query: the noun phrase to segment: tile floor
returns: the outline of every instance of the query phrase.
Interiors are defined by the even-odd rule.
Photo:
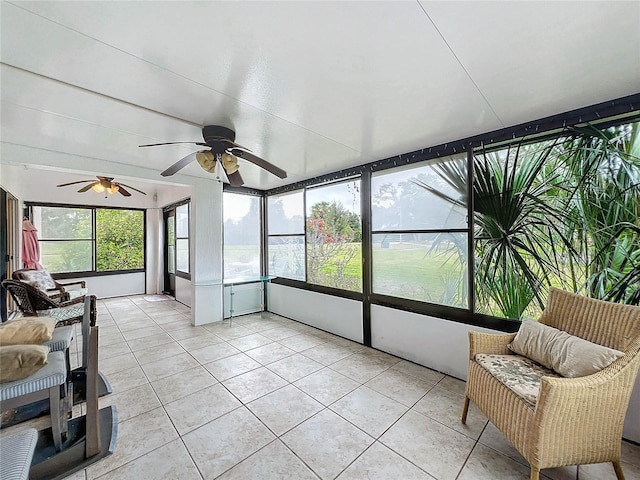
[[[463,400],[464,382],[277,315],[262,319],[259,314],[235,318],[231,327],[227,322],[196,327],[190,326],[188,308],[172,300],[148,301],[158,297],[133,296],[99,301],[100,368],[112,385],[114,392],[100,400],[101,405],[116,404],[119,420],[116,453],[71,476],[68,480],[244,479],[384,479],[493,480],[530,478],[527,463],[473,405],[466,427],[458,422]],[[558,480],[604,480],[616,478],[609,464],[543,470],[543,478]],[[640,480],[640,447],[623,442],[623,467],[628,480]],[[78,363],[80,352],[77,341],[72,362]],[[83,408],[76,408],[75,415],[83,414]]]

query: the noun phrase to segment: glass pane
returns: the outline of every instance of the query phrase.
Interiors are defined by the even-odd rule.
[[[292,193],[267,197],[268,232],[270,234],[304,234],[304,199],[302,191]]]
[[[175,245],[175,216],[171,216],[167,217],[167,245]]]
[[[144,212],[139,210],[96,209],[96,239],[97,271],[110,271],[136,269],[144,269]]]
[[[182,272],[189,273],[189,239],[177,239],[176,244],[176,269]]]
[[[76,241],[48,241],[40,242],[41,254],[40,264],[52,273],[77,272],[91,271],[93,268],[92,248],[93,242],[89,240],[80,240]]]
[[[34,207],[33,210],[34,217],[33,222],[38,232],[39,239],[92,239],[92,210],[88,209],[78,208],[44,207]]]
[[[261,232],[260,209],[261,201],[260,197],[228,193],[224,192],[223,197],[224,241],[224,279],[244,277],[259,277],[261,273]]]
[[[268,274],[275,276],[304,281],[305,277],[304,236],[279,236],[277,237],[270,237],[268,243]]]
[[[441,233],[439,234],[373,234],[372,264],[373,292],[381,294],[463,308],[468,308],[467,277],[467,233]]]
[[[168,256],[167,261],[168,265],[167,266],[167,271],[172,274],[175,274],[176,271],[175,266],[175,246],[171,245],[168,246],[167,255]]]
[[[189,237],[189,204],[185,204],[177,207],[176,210],[175,223],[176,221],[176,237],[181,238],[185,238]]]
[[[307,195],[307,282],[349,290],[362,291],[362,265],[361,244],[362,234],[360,216],[360,180],[339,183],[323,187],[308,189]]]
[[[372,177],[372,231],[389,230],[410,230],[467,228],[467,183],[466,154],[430,162],[426,165],[409,167],[377,174]]]

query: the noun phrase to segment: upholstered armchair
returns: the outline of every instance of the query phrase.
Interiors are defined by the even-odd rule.
[[[515,334],[493,334],[470,332],[469,368],[462,422],[465,423],[470,400],[474,402],[515,447],[531,465],[531,480],[538,480],[541,469],[572,465],[612,462],[618,479],[624,480],[621,464],[621,445],[623,425],[632,390],[635,384],[640,364],[640,307],[612,303],[588,298],[556,289],[551,289],[547,304],[539,323],[569,334],[572,341],[577,337],[597,345],[596,349],[607,347],[616,351],[617,359],[592,373],[569,378],[532,362],[538,373],[529,371],[518,381],[498,380],[498,375],[483,361],[490,357],[493,364],[504,364],[511,361],[510,372],[528,367],[529,358],[516,355],[513,351]],[[529,383],[527,395],[517,392],[516,385]],[[588,355],[580,355],[579,361],[585,360]],[[543,348],[546,342],[538,342]]]
[[[14,280],[5,280],[0,283],[11,295],[23,316],[52,317],[58,319],[57,326],[64,325],[69,325],[82,322],[84,311],[84,296],[78,297],[72,300],[64,301],[56,301],[52,299],[45,293],[39,289],[27,283]],[[92,302],[92,309],[90,317],[90,326],[94,326],[96,321],[96,315],[95,302]]]
[[[37,270],[31,269],[22,269],[12,272],[12,279],[30,284],[44,292],[56,301],[67,301],[82,297],[88,293],[85,281],[63,282],[56,281],[46,269]]]

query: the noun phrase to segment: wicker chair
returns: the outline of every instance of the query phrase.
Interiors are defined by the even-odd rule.
[[[23,316],[43,316],[52,317],[58,319],[56,326],[69,325],[82,322],[84,311],[84,296],[76,298],[72,300],[61,302],[57,302],[49,297],[46,293],[24,282],[13,280],[5,280],[0,283],[11,295]],[[94,307],[91,312],[90,321],[91,326],[95,325],[97,315]],[[91,305],[95,305],[94,301]]]
[[[512,353],[507,347],[516,334],[491,334],[470,331],[470,359],[462,423],[465,423],[470,399],[493,422],[531,465],[531,480],[538,480],[541,469],[572,465],[612,462],[618,479],[625,480],[620,461],[623,423],[640,364],[640,307],[612,303],[588,298],[551,288],[547,305],[541,317],[540,322],[592,342],[624,352],[624,355],[597,373],[579,378],[562,378],[542,377],[536,404],[533,408],[473,360],[478,353],[505,355]]]
[[[40,279],[44,279],[49,288],[40,288],[48,295],[56,301],[68,301],[88,294],[85,281],[76,281],[63,283],[53,279],[47,270],[21,269],[12,272],[12,279],[30,284],[35,287],[39,286],[34,283],[34,277]],[[72,286],[77,286],[73,289],[67,289]]]

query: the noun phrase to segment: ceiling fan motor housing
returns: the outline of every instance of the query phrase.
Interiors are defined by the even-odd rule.
[[[235,132],[229,128],[213,125],[203,126],[202,132],[205,143],[212,148],[213,153],[223,153],[230,146],[225,142],[221,142],[221,140],[226,140],[231,142],[235,142]]]

